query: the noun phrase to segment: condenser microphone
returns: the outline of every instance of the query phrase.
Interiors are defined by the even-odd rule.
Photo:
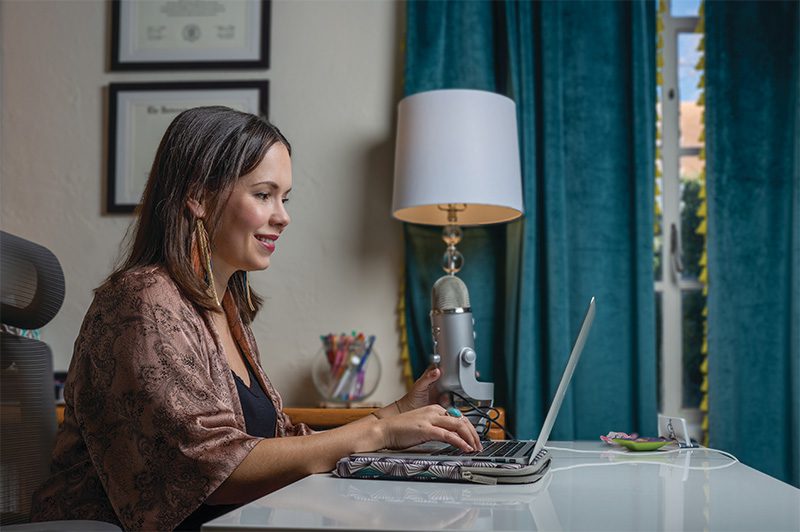
[[[431,361],[441,369],[441,376],[436,383],[437,390],[442,394],[455,392],[472,401],[493,401],[493,383],[479,382],[476,375],[477,356],[474,344],[474,321],[471,310],[468,290],[463,281],[454,275],[445,275],[435,282],[432,291],[432,308],[430,313],[434,352]]]

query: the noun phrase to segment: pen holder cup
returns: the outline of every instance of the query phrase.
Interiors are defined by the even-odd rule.
[[[360,364],[361,360],[355,355],[350,356],[339,364],[329,361],[328,354],[322,346],[315,356],[312,365],[312,379],[317,390],[323,401],[346,404],[365,400],[375,391],[380,380],[381,372],[381,364],[377,353],[373,350],[364,362]]]

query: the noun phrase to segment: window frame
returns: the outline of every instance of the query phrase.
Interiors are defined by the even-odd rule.
[[[660,385],[659,412],[685,418],[689,426],[690,435],[699,441],[702,436],[701,424],[702,414],[700,408],[684,408],[683,403],[683,294],[692,291],[701,291],[704,285],[696,279],[686,279],[675,269],[673,260],[681,260],[681,187],[680,164],[682,156],[700,156],[701,147],[682,147],[680,143],[679,43],[679,34],[696,33],[700,16],[672,16],[671,0],[660,0],[667,4],[665,12],[657,15],[663,17],[662,48],[663,60],[661,94],[660,102],[661,106],[661,220],[661,279],[654,281],[654,292],[661,295],[661,305]],[[674,226],[676,230],[677,240],[674,255],[671,239]]]

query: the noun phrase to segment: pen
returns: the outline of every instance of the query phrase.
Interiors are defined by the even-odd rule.
[[[367,359],[371,353],[376,338],[375,335],[370,335],[369,339],[368,339],[365,351],[359,362],[357,370],[357,374],[356,387],[354,395],[359,398],[363,391],[363,387],[365,379],[365,372],[364,370]]]

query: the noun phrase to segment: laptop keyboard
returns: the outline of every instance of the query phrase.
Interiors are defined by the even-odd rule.
[[[495,441],[483,446],[485,447],[480,451],[469,453],[457,448],[452,445],[441,449],[432,454],[436,456],[466,456],[489,457],[505,457],[512,456],[525,446],[526,441]]]

